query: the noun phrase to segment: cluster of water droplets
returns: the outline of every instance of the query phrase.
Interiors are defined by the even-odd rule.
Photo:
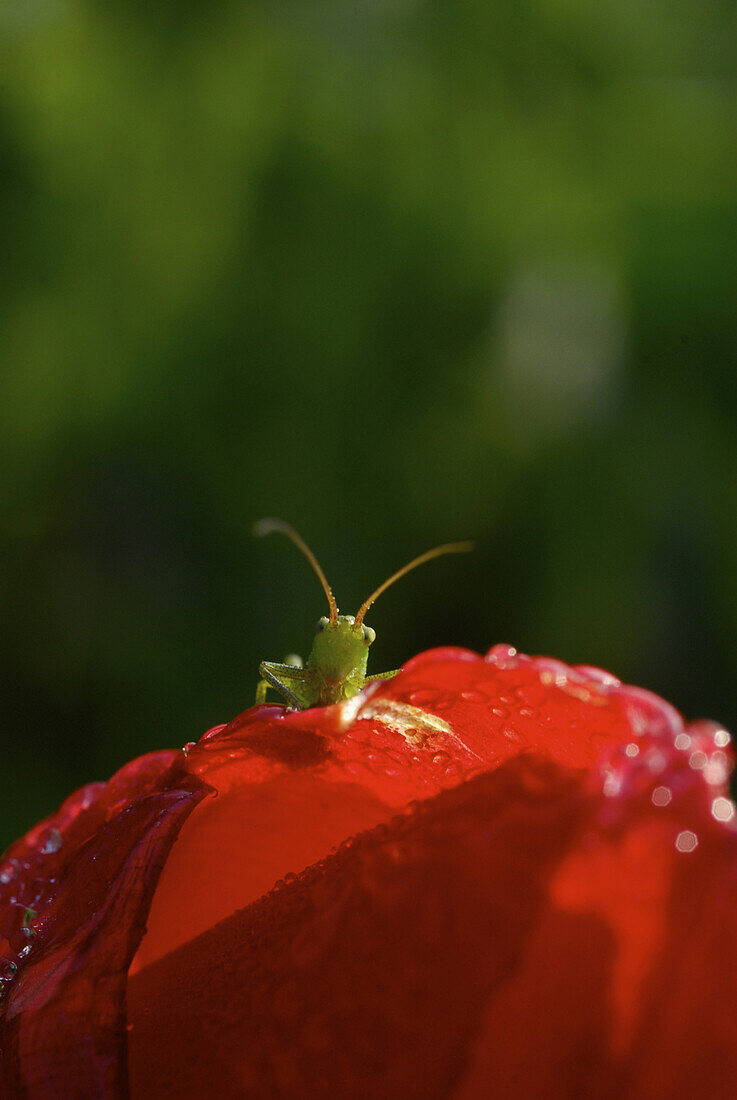
[[[737,808],[729,795],[728,782],[734,762],[730,734],[716,722],[698,721],[685,726],[677,710],[660,697],[643,689],[626,686],[610,674],[589,666],[570,667],[551,658],[527,658],[508,645],[498,645],[488,652],[484,660],[510,676],[509,690],[499,692],[491,712],[502,724],[503,736],[523,741],[514,718],[536,719],[563,726],[579,737],[585,728],[585,741],[601,750],[601,762],[592,783],[608,798],[605,817],[609,823],[626,821],[632,812],[632,799],[672,814],[674,848],[685,855],[697,850],[700,832],[710,821],[737,831]],[[544,696],[552,688],[590,706],[585,714],[572,709],[566,717],[545,715]],[[597,707],[612,714],[619,709],[632,735],[629,741],[612,745],[612,729],[597,731]],[[515,672],[530,672],[533,664],[536,676],[521,686],[513,686]]]
[[[19,848],[17,844],[12,851],[18,852],[0,863],[0,1002],[4,999],[11,985],[32,952],[38,935],[43,926],[43,911],[47,909],[54,895],[57,878],[52,868],[56,863],[57,855],[63,844],[63,835],[55,826],[47,826],[39,830],[34,830]]]
[[[375,705],[363,709],[359,719],[344,735],[345,754],[338,746],[338,754],[342,757],[345,770],[359,780],[363,772],[395,782],[404,776],[411,786],[430,784],[427,791],[438,790],[462,776],[469,776],[479,763],[478,757],[457,741],[450,725],[429,712],[425,712],[420,704],[426,693],[417,692],[410,695],[411,703],[403,704],[377,698]]]
[[[603,824],[614,825],[632,814],[633,802],[645,811],[651,807],[664,812],[672,822],[674,848],[679,853],[690,854],[698,848],[701,830],[715,824],[737,830],[737,809],[728,792],[728,782],[733,763],[730,734],[715,722],[697,721],[686,727],[675,710],[663,701],[636,689],[625,689],[629,698],[631,740],[613,751],[603,760],[599,774],[603,792],[610,803],[603,814]]]
[[[678,852],[691,853],[699,846],[698,821],[711,820],[737,829],[737,809],[727,790],[733,763],[730,734],[716,722],[698,721],[686,726],[677,710],[660,697],[644,689],[626,686],[610,674],[589,666],[570,667],[551,658],[534,658],[539,683],[512,690],[519,716],[536,717],[535,690],[556,688],[581,701],[592,704],[592,715],[585,719],[572,713],[566,724],[570,730],[586,725],[586,740],[597,742],[595,707],[611,703],[620,705],[632,736],[628,742],[612,747],[610,734],[600,736],[602,759],[595,781],[609,801],[607,820],[625,820],[631,811],[630,799],[646,800],[657,809],[670,808],[674,815],[673,845]],[[503,670],[524,668],[532,659],[519,654],[511,646],[502,645],[490,650],[485,659]],[[500,718],[509,717],[500,705],[491,711]],[[519,707],[519,698],[530,703],[528,707]],[[500,694],[497,703],[504,704],[506,698]]]

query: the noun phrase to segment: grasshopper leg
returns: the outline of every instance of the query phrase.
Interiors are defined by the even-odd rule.
[[[384,680],[392,678],[398,674],[402,670],[400,669],[394,670],[378,674],[373,674],[365,677],[364,684],[367,684],[375,680]]]
[[[260,662],[259,671],[261,678],[256,689],[256,705],[265,703],[267,691],[272,688],[281,694],[289,705],[297,709],[303,709],[307,704],[304,698],[300,699],[299,695],[305,692],[299,692],[300,686],[310,680],[310,671],[290,664],[281,664],[270,662]]]

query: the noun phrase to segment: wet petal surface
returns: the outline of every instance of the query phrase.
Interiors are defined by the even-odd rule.
[[[57,1097],[59,1080],[69,1083],[68,1095],[127,1095],[125,997],[130,999],[132,1095],[153,1095],[154,1082],[181,1081],[183,1097],[216,1080],[222,1095],[288,1095],[299,1078],[302,1095],[487,1095],[489,1081],[510,1095],[527,1095],[553,1074],[569,1089],[603,1096],[614,1081],[653,1088],[650,1046],[666,1059],[670,1043],[683,1044],[688,1026],[703,1040],[703,1016],[710,1014],[721,1038],[711,1064],[732,1067],[733,1034],[712,1002],[719,989],[726,998],[736,951],[727,923],[717,943],[716,913],[734,885],[734,809],[725,787],[732,760],[729,736],[711,723],[685,724],[668,703],[594,668],[573,668],[498,645],[484,658],[464,650],[430,650],[346,704],[294,714],[277,705],[253,708],[180,751],[159,752],[132,762],[108,783],[87,787],[7,852],[0,870],[0,934],[4,936],[0,1038],[5,1091]],[[721,953],[719,975],[711,975],[704,947]],[[707,912],[694,909],[694,889],[710,900]]]

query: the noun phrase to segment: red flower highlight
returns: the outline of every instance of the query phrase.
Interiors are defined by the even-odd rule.
[[[435,650],[413,659],[394,680],[376,683],[349,703],[294,714],[277,705],[253,708],[183,751],[154,753],[129,764],[108,783],[85,787],[8,851],[0,867],[1,1095],[24,1097],[277,1097],[618,1097],[692,1097],[723,1089],[737,1077],[737,1020],[731,1006],[737,978],[737,848],[735,810],[725,787],[733,760],[728,734],[713,723],[685,724],[668,703],[592,668],[575,668],[498,646],[484,658],[460,649]]]

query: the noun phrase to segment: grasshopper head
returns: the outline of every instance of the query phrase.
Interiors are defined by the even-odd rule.
[[[318,621],[312,650],[308,660],[308,667],[319,668],[321,673],[328,681],[339,682],[356,673],[365,674],[369,646],[375,640],[375,633],[372,628],[362,624],[356,627],[354,616],[339,614],[333,622],[327,617],[323,617]]]

